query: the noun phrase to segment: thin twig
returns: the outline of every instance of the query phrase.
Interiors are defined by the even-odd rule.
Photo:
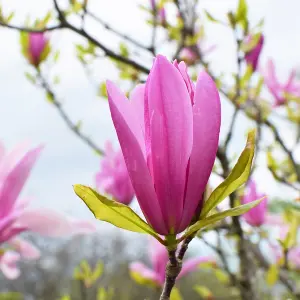
[[[86,144],[100,155],[104,155],[104,151],[98,146],[88,137],[81,132],[78,126],[74,123],[72,121],[63,108],[61,104],[58,100],[54,92],[51,88],[48,83],[42,75],[41,73],[38,74],[38,78],[40,81],[41,87],[47,92],[51,99],[51,102],[57,110],[59,114],[62,119],[66,124],[71,131]]]
[[[127,35],[120,32],[104,21],[98,16],[93,13],[94,12],[88,11],[85,13],[104,27],[104,28],[113,33],[119,37],[125,40],[142,49],[148,51],[152,52],[151,47],[148,47],[139,42],[132,38]]]

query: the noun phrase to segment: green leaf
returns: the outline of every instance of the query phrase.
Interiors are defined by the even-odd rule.
[[[252,162],[254,156],[255,148],[255,131],[253,130],[249,132],[246,146],[239,158],[238,161],[229,175],[212,193],[208,199],[204,204],[204,206],[201,212],[201,217],[202,219],[208,215],[210,211],[218,205],[222,201],[246,182],[250,174]]]
[[[144,233],[150,234],[161,242],[163,242],[161,238],[156,234],[152,227],[143,220],[128,206],[118,202],[110,200],[103,196],[99,194],[91,188],[83,185],[75,184],[74,189],[75,193],[81,198],[92,212],[97,219],[108,222],[120,228],[135,232]]]
[[[60,300],[71,300],[71,297],[67,295],[65,295],[61,297]]]
[[[278,268],[276,264],[271,264],[266,274],[266,281],[269,286],[273,286],[276,282],[278,279],[279,272]]]
[[[15,15],[15,12],[11,12],[6,19],[6,23],[7,23],[11,22]]]
[[[154,281],[149,278],[145,277],[143,277],[140,273],[132,271],[130,271],[130,276],[137,284],[142,285],[148,286],[153,288],[157,288],[158,286],[158,284]]]
[[[248,7],[247,6],[246,0],[239,0],[239,1],[236,13],[236,21],[239,22],[239,21],[243,21],[247,20]]]
[[[103,273],[103,266],[102,262],[98,262],[95,268],[92,273],[91,278],[91,279],[94,283],[97,279],[99,279]]]
[[[124,57],[128,58],[129,56],[129,52],[126,44],[124,43],[120,43],[119,47],[120,51],[120,54]]]
[[[242,89],[246,88],[253,73],[252,67],[251,65],[247,65],[247,66],[246,70],[244,74],[240,80],[240,85],[241,89]]]
[[[179,288],[173,287],[172,292],[171,290],[170,300],[181,300],[183,299],[178,289]]]
[[[261,37],[261,33],[257,33],[251,36],[251,41],[249,41],[245,40],[241,45],[240,49],[244,52],[247,53],[254,49],[257,45]]]
[[[208,19],[209,20],[212,22],[218,23],[221,21],[219,21],[212,16],[208,11],[204,10],[204,12],[206,16]]]
[[[106,82],[102,82],[99,86],[98,95],[99,96],[107,99],[108,98],[107,93],[106,86]]]
[[[15,292],[9,292],[7,293],[0,293],[0,300],[23,300],[24,298],[22,294]]]
[[[32,83],[35,84],[36,83],[36,79],[34,75],[30,74],[29,72],[25,72],[25,75],[28,80]]]
[[[53,61],[56,63],[58,60],[60,56],[60,51],[58,50],[54,53],[53,57]]]
[[[51,46],[49,42],[47,42],[47,43],[41,54],[40,59],[40,63],[47,59],[47,58],[49,55],[51,51]]]
[[[197,292],[197,294],[201,296],[201,298],[206,299],[211,299],[213,295],[211,291],[206,287],[201,285],[197,285],[192,288]]]
[[[289,230],[286,236],[282,242],[282,246],[287,250],[297,245],[297,236],[299,224],[299,219],[300,219],[299,215],[300,213],[299,212],[294,210],[289,210],[291,211],[285,211],[285,220],[286,218],[288,225],[289,223]]]
[[[202,229],[227,217],[239,216],[245,213],[251,209],[259,204],[264,198],[264,197],[258,200],[229,209],[222,212],[211,215],[208,217],[204,219],[202,219],[198,221],[190,227],[188,229],[186,233],[181,237],[179,241],[181,241],[187,237],[193,234],[199,230]]]
[[[28,33],[24,32],[20,32],[20,37],[21,51],[23,55],[26,59],[29,59],[28,46],[29,42],[29,38]]]
[[[48,102],[53,103],[54,101],[53,93],[52,95],[50,92],[46,92],[46,97],[47,101],[50,101]]]
[[[228,274],[222,270],[220,269],[216,269],[215,271],[215,275],[220,282],[224,284],[229,284],[230,280]]]

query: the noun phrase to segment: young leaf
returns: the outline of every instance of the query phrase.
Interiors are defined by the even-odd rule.
[[[170,297],[170,300],[181,300],[183,299],[178,289],[179,288],[173,287]]]
[[[143,233],[147,233],[151,235],[157,239],[161,242],[163,241],[148,224],[143,220],[128,206],[109,199],[99,194],[91,188],[89,187],[77,184],[78,185],[74,185],[74,191],[85,203],[97,219],[108,222],[120,228],[135,232]]]
[[[269,268],[266,275],[266,281],[269,286],[273,286],[276,282],[278,279],[278,268],[276,264],[272,264]]]
[[[209,198],[204,204],[204,206],[201,212],[201,217],[202,219],[207,216],[209,212],[228,196],[246,182],[250,174],[252,162],[254,156],[255,146],[255,131],[253,130],[249,132],[246,146],[239,158],[238,161],[229,175],[212,193]]]
[[[209,20],[212,22],[214,22],[218,23],[219,21],[212,16],[208,11],[204,10],[204,12],[206,16],[208,19]]]
[[[144,277],[139,273],[134,271],[130,271],[130,275],[133,280],[138,284],[147,286],[152,288],[156,288],[158,287],[157,283],[149,278],[145,277]]]
[[[188,229],[186,233],[180,239],[180,241],[196,232],[201,229],[209,225],[217,222],[227,217],[229,217],[238,216],[243,214],[250,210],[252,208],[258,205],[264,198],[264,197],[258,200],[229,209],[219,213],[214,214],[206,218],[202,219],[201,219],[194,224],[190,227]]]
[[[239,21],[243,21],[247,19],[247,15],[248,9],[247,5],[246,0],[239,0],[239,1],[236,13],[236,20]]]
[[[212,299],[213,294],[212,293],[207,287],[200,285],[196,285],[195,287],[194,285],[194,290],[202,297],[200,298],[207,299]]]

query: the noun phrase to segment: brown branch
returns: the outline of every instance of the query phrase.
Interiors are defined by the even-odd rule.
[[[275,139],[280,145],[289,158],[293,166],[295,172],[297,176],[297,181],[300,182],[300,169],[297,164],[294,158],[292,151],[289,150],[285,144],[274,124],[270,123],[272,122],[268,120],[266,120],[264,124],[273,132]]]
[[[281,282],[287,289],[287,290],[291,292],[293,296],[295,296],[297,300],[299,300],[300,298],[300,291],[297,290],[295,285],[292,282],[286,271],[280,270],[279,273],[279,278]],[[252,252],[262,267],[267,270],[270,268],[270,265],[266,260],[262,254],[258,247],[249,241],[247,241],[247,244],[248,250]]]
[[[166,276],[164,285],[162,293],[160,297],[160,300],[170,300],[171,293],[173,288],[175,285],[176,279],[180,272],[182,268],[182,262],[176,258],[176,249],[174,250],[170,250],[168,251],[169,255],[169,261],[166,267]]]
[[[86,11],[86,14],[103,26],[105,29],[113,33],[117,36],[125,40],[142,49],[148,51],[152,53],[152,46],[148,47],[139,42],[132,38],[127,35],[120,32],[104,21],[99,17],[90,11]]]
[[[54,26],[42,28],[41,29],[25,27],[9,24],[2,21],[0,21],[0,26],[5,27],[9,29],[11,29],[25,32],[34,33],[40,33],[52,31],[64,28],[62,24],[61,24]]]

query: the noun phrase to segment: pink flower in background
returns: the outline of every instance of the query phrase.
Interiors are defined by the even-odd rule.
[[[159,20],[161,23],[161,25],[165,27],[167,24],[166,15],[166,11],[164,7],[163,7],[161,8],[160,8],[158,12]]]
[[[264,80],[270,92],[273,96],[275,100],[274,107],[278,106],[283,105],[285,104],[288,98],[288,94],[290,94],[297,97],[300,97],[300,82],[296,82],[296,70],[292,70],[288,79],[285,83],[280,83],[276,75],[275,67],[274,62],[270,59],[267,64],[267,68],[264,72]]]
[[[151,237],[149,248],[149,255],[151,263],[151,268],[147,267],[143,263],[139,262],[135,262],[131,263],[129,267],[131,272],[138,273],[142,277],[147,280],[154,282],[157,286],[163,286],[165,278],[165,271],[168,260],[168,253],[165,247],[156,240]],[[215,258],[210,256],[203,257],[199,257],[187,259],[184,263],[183,261],[182,269],[177,279],[196,271],[199,266],[204,263],[208,263],[215,264]]]
[[[155,10],[156,6],[156,0],[150,0],[150,5],[152,10]]]
[[[191,48],[193,47],[186,47],[182,49],[179,55],[180,59],[184,61],[187,65],[192,65],[197,61],[198,57],[197,53]]]
[[[300,270],[300,246],[296,246],[298,247],[294,247],[291,249],[290,250],[288,254],[288,260],[293,268]]]
[[[124,159],[123,155],[121,150],[117,151],[118,152],[114,151],[111,143],[107,141],[105,149],[105,156],[101,162],[101,171],[96,174],[96,185],[99,190],[111,195],[115,200],[126,205],[130,204],[133,199],[134,195],[134,191],[131,182]]]
[[[218,146],[221,115],[219,94],[213,80],[204,72],[199,74],[196,87],[191,81],[188,75],[186,66],[184,62],[171,64],[164,56],[159,55],[156,59],[147,80],[146,85],[138,85],[132,94],[129,101],[112,82],[107,81],[107,88],[110,110],[127,167],[136,196],[142,210],[147,220],[158,233],[165,235],[172,233],[179,233],[186,229],[194,216],[202,208],[202,197],[213,167]]]
[[[257,67],[260,55],[261,52],[263,47],[264,41],[264,37],[265,36],[261,35],[256,46],[252,49],[249,51],[245,53],[245,59],[247,64],[252,66],[252,69],[255,71]],[[246,42],[250,43],[252,41],[253,37],[254,36],[249,35]]]
[[[8,241],[7,245],[14,250],[5,250],[0,256],[0,270],[2,271],[6,278],[11,279],[16,279],[20,274],[20,270],[18,267],[18,262],[23,258],[34,260],[40,258],[40,252],[34,245],[27,241],[19,237]]]
[[[28,36],[28,58],[31,64],[35,66],[36,68],[40,64],[43,58],[42,55],[49,43],[49,41],[45,34],[46,33],[29,33]]]
[[[44,209],[35,209],[27,207],[30,201],[18,198],[35,162],[40,154],[42,147],[35,148],[29,151],[20,159],[20,154],[25,150],[23,145],[6,155],[4,147],[0,143],[0,245],[4,243],[12,247],[14,251],[5,251],[0,258],[0,267],[9,278],[17,276],[18,272],[15,265],[20,257],[35,258],[39,256],[38,250],[31,244],[16,236],[24,231],[32,231],[43,235],[55,237],[66,236],[77,234],[94,232],[96,229],[92,222],[76,220],[50,210]],[[12,273],[8,274],[11,269]]]
[[[260,226],[264,224],[266,220],[267,208],[267,200],[266,198],[260,202],[257,206],[251,209],[246,213],[242,215],[242,216],[249,225],[254,226]],[[260,199],[267,195],[260,193],[258,193],[257,190],[255,182],[253,180],[249,180],[249,182],[247,186],[246,191],[242,199],[242,203],[245,204],[249,203],[256,200]]]

